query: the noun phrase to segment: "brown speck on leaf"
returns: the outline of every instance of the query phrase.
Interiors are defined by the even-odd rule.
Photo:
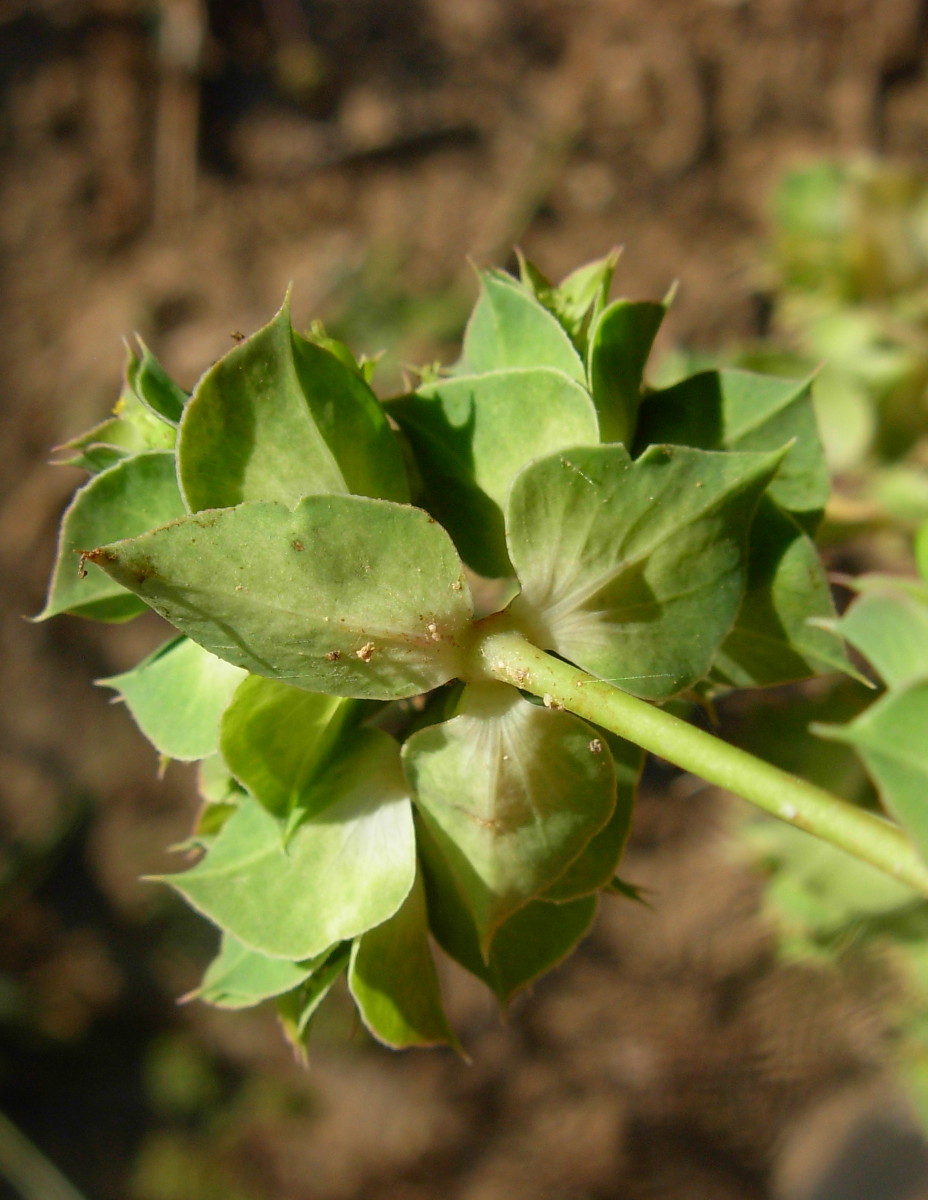
[[[326,660],[332,662],[336,662],[340,660],[341,656],[341,651],[334,649],[327,652],[325,655]]]
[[[441,635],[437,623],[434,621],[430,621],[427,625],[428,632],[432,640],[439,641],[441,640]]]
[[[592,738],[588,745],[590,752],[594,754],[601,754],[603,751],[603,742],[598,738]]]
[[[246,339],[246,335],[241,332],[236,330],[231,332],[230,336],[236,343],[240,343]]]
[[[78,565],[78,577],[82,579],[87,577],[88,572],[85,564],[88,558],[92,558],[92,552],[82,551],[80,554]]]
[[[437,523],[435,518],[431,516],[428,516],[428,523],[432,524],[436,524]]]
[[[304,544],[299,540],[293,540],[292,545],[293,549],[298,552],[301,552],[305,550]]]
[[[543,697],[543,703],[545,707],[557,711],[563,711],[564,706],[556,700],[554,698],[551,694],[545,693]]]
[[[373,642],[368,642],[355,652],[357,658],[364,662],[370,662],[374,652],[375,647]]]

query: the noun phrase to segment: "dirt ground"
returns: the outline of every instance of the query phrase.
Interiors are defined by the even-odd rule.
[[[175,766],[159,781],[154,754],[91,681],[129,667],[164,636],[156,618],[103,628],[64,617],[37,627],[21,619],[41,608],[59,514],[78,476],[46,465],[49,447],[102,418],[117,396],[124,336],[137,329],[185,386],[230,345],[230,334],[263,324],[291,281],[296,318],[322,317],[361,351],[393,347],[381,378],[396,381],[401,364],[450,352],[474,291],[468,259],[505,262],[517,242],[553,276],[623,243],[619,285],[630,296],[663,294],[674,279],[682,281],[666,342],[718,349],[755,330],[763,308],[762,252],[768,188],[786,166],[818,156],[879,152],[924,165],[928,156],[928,3],[904,0],[214,0],[0,0],[0,587],[3,601],[0,670],[0,1110],[91,1200],[544,1200],[913,1197],[923,1162],[884,1076],[893,1034],[877,1003],[891,985],[879,972],[842,980],[818,965],[778,965],[773,931],[759,918],[760,883],[731,856],[728,802],[660,769],[649,775],[625,874],[653,891],[652,911],[612,899],[582,951],[501,1021],[476,988],[449,967],[448,991],[474,1065],[440,1052],[394,1056],[371,1044],[337,1003],[323,1023],[310,1073],[293,1065],[268,1014],[227,1015],[173,1002],[197,981],[213,936],[169,894],[137,879],[174,865],[162,848],[185,835],[193,808],[191,777]],[[868,1191],[811,1191],[834,1150],[884,1119],[879,1146],[900,1149]],[[35,1157],[0,1124],[0,1195],[44,1196]]]

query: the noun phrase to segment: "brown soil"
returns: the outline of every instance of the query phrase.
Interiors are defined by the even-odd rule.
[[[773,936],[758,916],[759,883],[729,859],[724,802],[656,776],[642,805],[626,875],[654,890],[653,911],[612,900],[588,944],[503,1023],[465,978],[449,973],[449,993],[475,1064],[442,1054],[394,1056],[369,1044],[336,1004],[308,1075],[289,1062],[269,1016],[174,1008],[173,998],[195,983],[212,938],[167,892],[136,881],[172,864],[160,848],[185,836],[192,809],[191,778],[176,767],[159,783],[153,754],[91,681],[129,666],[163,636],[156,619],[102,629],[69,618],[31,627],[21,617],[40,608],[60,511],[78,476],[46,467],[48,447],[103,417],[118,389],[122,336],[137,329],[186,385],[242,331],[265,322],[291,280],[297,317],[323,317],[365,351],[399,343],[383,379],[398,378],[398,364],[449,351],[473,291],[465,258],[504,261],[516,241],[553,276],[624,242],[619,286],[630,295],[661,294],[676,277],[683,282],[667,339],[716,348],[753,331],[762,305],[757,272],[769,186],[786,165],[811,156],[880,151],[917,160],[928,145],[928,5],[916,0],[259,0],[210,3],[208,29],[198,25],[196,0],[6,0],[0,6],[0,275],[3,474],[0,478],[2,881],[4,932],[0,950],[0,1106],[93,1199],[424,1200],[800,1197],[826,1149],[881,1099],[889,1031],[876,1003],[886,985],[878,977],[842,981],[819,966],[777,966]],[[799,1154],[795,1133],[828,1108],[831,1132]],[[843,1118],[827,1106],[850,1095]]]

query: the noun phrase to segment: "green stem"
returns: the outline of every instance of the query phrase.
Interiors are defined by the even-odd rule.
[[[901,829],[887,820],[852,805],[811,784],[711,735],[660,709],[539,650],[518,633],[491,619],[481,623],[473,654],[490,676],[542,697],[549,706],[567,709],[708,781],[738,795],[775,816],[846,851],[928,896],[928,870]]]

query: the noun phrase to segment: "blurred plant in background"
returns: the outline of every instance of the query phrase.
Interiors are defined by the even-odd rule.
[[[923,760],[886,763],[868,750],[869,734],[878,723],[928,732],[928,261],[928,176],[878,161],[816,162],[785,174],[773,193],[771,234],[760,276],[766,303],[765,335],[755,344],[734,349],[728,357],[738,365],[799,377],[815,372],[814,402],[834,488],[824,527],[837,561],[849,555],[879,569],[854,580],[854,597],[836,627],[869,666],[879,697],[856,681],[840,680],[784,698],[778,692],[738,716],[741,745],[858,803],[873,807],[876,795],[863,767],[879,782],[885,770],[898,774],[922,804],[928,778]],[[752,816],[745,826],[748,849],[767,876],[766,904],[780,931],[784,956],[820,959],[825,970],[884,973],[898,1037],[898,1063],[923,1125],[928,1128],[928,905],[907,895],[902,887],[774,820]],[[707,360],[673,351],[657,373],[662,385]],[[845,735],[834,741],[837,724],[850,720]],[[879,573],[888,561],[902,576]]]

